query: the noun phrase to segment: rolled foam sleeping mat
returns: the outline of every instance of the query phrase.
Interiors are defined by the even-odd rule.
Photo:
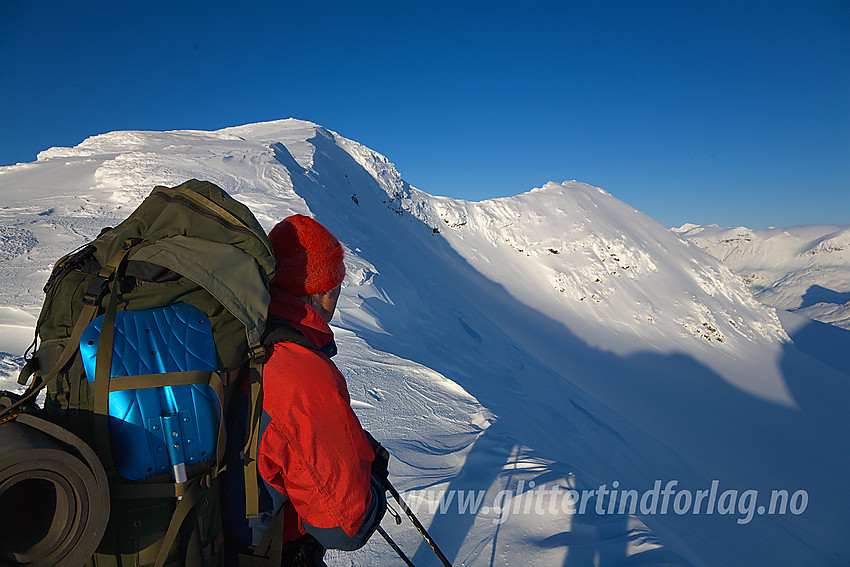
[[[104,534],[109,517],[109,491],[105,472],[94,451],[78,437],[57,425],[30,414],[22,414],[11,420],[0,424],[0,566],[57,567],[79,567],[87,562],[98,546]]]

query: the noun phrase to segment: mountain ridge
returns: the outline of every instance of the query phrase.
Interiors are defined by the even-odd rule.
[[[758,304],[741,279],[717,259],[601,189],[577,182],[549,183],[516,196],[475,202],[432,196],[408,184],[388,158],[317,124],[293,119],[205,131],[109,133],[73,148],[46,150],[35,163],[0,168],[0,272],[5,283],[0,299],[0,349],[9,377],[28,342],[41,299],[40,289],[54,260],[128,214],[155,185],[175,185],[193,177],[211,180],[250,207],[266,230],[291,213],[309,214],[328,226],[345,246],[348,273],[334,325],[341,348],[340,360],[358,416],[395,455],[390,471],[400,489],[485,490],[488,503],[506,489],[520,499],[521,481],[586,489],[615,481],[628,488],[651,488],[655,479],[676,479],[683,488],[704,489],[715,479],[738,490],[807,489],[810,503],[805,515],[762,515],[741,526],[738,514],[512,515],[505,523],[494,523],[492,514],[429,513],[424,516],[444,550],[460,564],[487,565],[495,554],[507,563],[575,565],[587,550],[611,560],[656,565],[748,565],[759,559],[775,565],[829,564],[850,558],[845,538],[850,522],[840,502],[850,497],[842,472],[850,463],[850,443],[842,432],[850,389],[843,365],[832,365],[818,349],[798,349],[773,309]],[[375,541],[353,556],[359,564],[394,565],[386,547]],[[415,534],[391,531],[407,549],[417,545]],[[413,561],[428,566],[430,551],[420,545]],[[348,564],[345,555],[331,557],[333,565]],[[798,337],[808,327],[796,324],[790,327]]]

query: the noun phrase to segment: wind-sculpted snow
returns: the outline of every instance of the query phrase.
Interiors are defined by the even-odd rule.
[[[334,324],[341,351],[337,362],[347,377],[353,406],[363,422],[392,452],[391,475],[455,565],[839,565],[850,561],[847,469],[850,462],[845,410],[850,404],[849,368],[840,356],[850,344],[842,330],[808,325],[804,318],[782,319],[754,298],[784,293],[780,278],[768,278],[771,240],[758,231],[731,229],[718,240],[691,227],[724,263],[602,190],[576,181],[549,184],[512,197],[474,203],[433,196],[409,185],[388,158],[315,124],[293,119],[209,131],[115,132],[92,137],[76,147],[45,150],[34,163],[0,168],[0,276],[0,387],[12,388],[43,298],[41,289],[55,260],[124,218],[157,184],[174,185],[193,177],[213,181],[251,208],[266,230],[291,213],[311,214],[331,229],[345,246],[347,275]],[[822,263],[844,255],[847,234],[839,227],[802,238],[796,254],[822,272],[806,272],[809,284],[796,300],[806,309],[841,300],[850,289],[833,285],[846,266]],[[398,565],[398,558],[377,538],[355,554],[331,554],[328,565]],[[676,487],[666,507],[619,507],[605,496],[618,487],[651,496],[655,487]],[[434,556],[408,523],[397,527],[388,518],[384,526],[420,566],[436,565]],[[764,267],[742,272],[730,260],[752,260],[748,245],[763,240]],[[768,514],[772,490],[794,496],[792,510]],[[694,496],[716,490],[711,513],[695,510]]]
[[[29,252],[38,243],[32,232],[24,228],[20,228],[7,226],[0,226],[0,261],[5,261]]]

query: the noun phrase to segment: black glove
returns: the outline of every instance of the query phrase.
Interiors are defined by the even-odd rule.
[[[375,457],[371,466],[371,475],[384,487],[388,487],[388,465],[390,454],[369,432],[364,430],[364,432],[373,450]]]

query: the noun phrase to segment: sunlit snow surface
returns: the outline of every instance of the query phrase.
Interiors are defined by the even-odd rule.
[[[604,191],[578,182],[552,183],[514,197],[473,203],[432,196],[407,185],[387,158],[310,122],[284,120],[205,132],[115,132],[90,138],[77,147],[47,149],[36,162],[0,168],[0,385],[11,389],[43,298],[41,290],[54,260],[122,220],[158,184],[173,186],[193,177],[212,181],[249,206],[266,229],[292,212],[313,215],[337,234],[347,249],[347,276],[334,325],[340,347],[337,363],[347,377],[355,412],[392,453],[391,476],[455,565],[841,565],[850,562],[850,489],[845,477],[850,464],[850,368],[845,361],[848,332],[764,306],[727,265]],[[672,496],[667,509],[608,514],[609,500],[588,499],[583,514],[563,505],[567,490],[620,489],[648,493],[658,480],[689,496],[717,485],[720,492],[738,490],[738,507],[676,513]],[[400,559],[377,535],[358,553],[330,553],[329,565],[400,565]],[[420,567],[439,563],[408,521],[397,527],[389,514],[382,524]],[[755,504],[768,506],[772,489],[808,495],[800,514],[758,514]],[[457,503],[481,495],[475,513]],[[743,492],[760,491],[751,511]],[[832,290],[830,279],[811,282]]]
[[[743,278],[760,302],[780,309],[791,310],[809,317],[850,330],[850,227],[829,225],[751,230],[745,227],[730,228],[686,224],[675,230],[683,237],[720,259]]]

